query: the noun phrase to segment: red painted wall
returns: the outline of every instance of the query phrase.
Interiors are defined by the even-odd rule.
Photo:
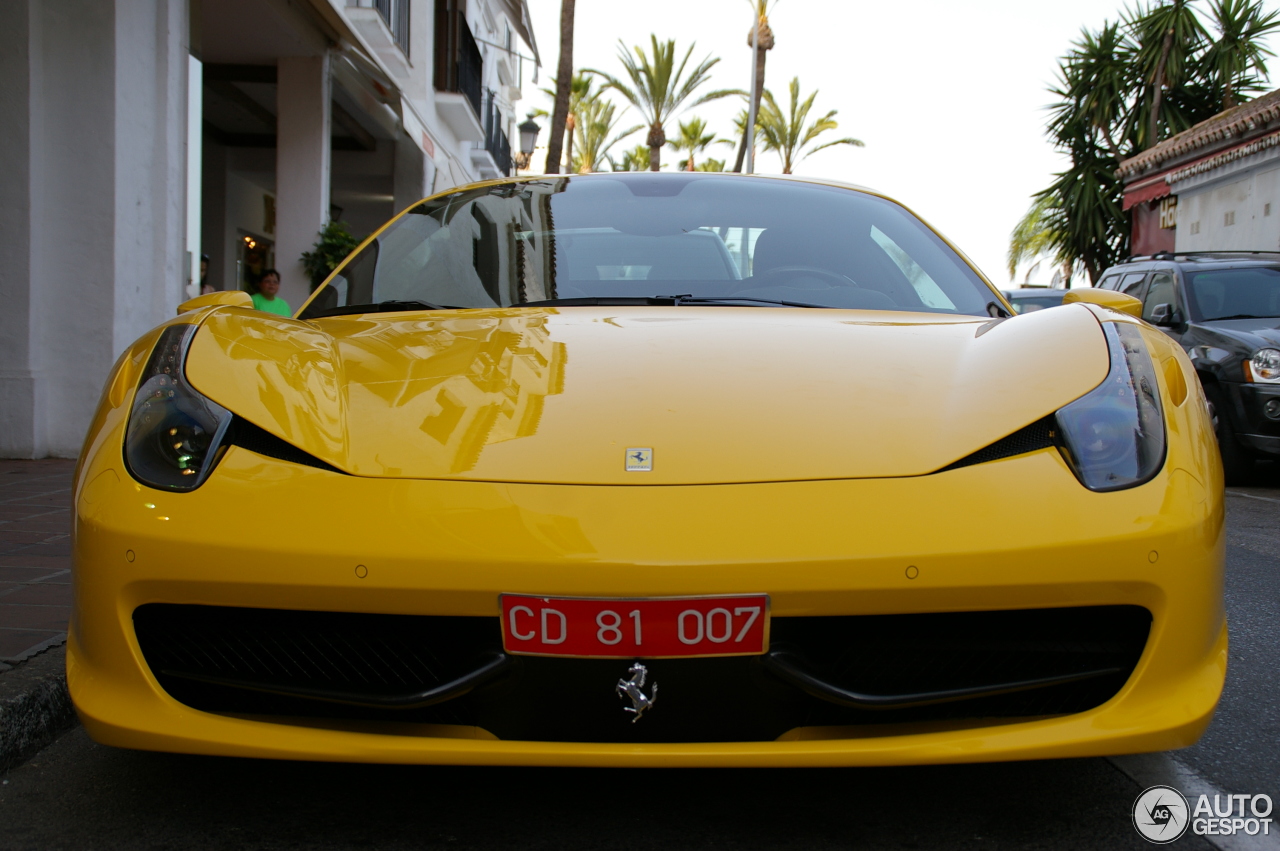
[[[1175,251],[1176,228],[1165,229],[1160,227],[1160,199],[1135,205],[1130,211],[1132,224],[1130,253],[1134,255],[1147,255],[1159,252],[1171,252]]]

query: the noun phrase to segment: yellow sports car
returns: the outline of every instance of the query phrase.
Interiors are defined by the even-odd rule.
[[[953,247],[898,203],[863,189],[813,180],[706,174],[607,174],[494,181],[424,199],[372,235],[290,319],[248,309],[244,293],[204,295],[126,350],[110,376],[82,455],[75,486],[75,608],[67,652],[69,689],[84,725],[98,742],[131,748],[275,758],[422,763],[660,766],[871,765],[1084,756],[1176,748],[1193,743],[1209,722],[1225,677],[1222,472],[1200,385],[1183,350],[1133,315],[1137,301],[1115,292],[1072,291],[1063,306],[1013,317],[1003,298]]]

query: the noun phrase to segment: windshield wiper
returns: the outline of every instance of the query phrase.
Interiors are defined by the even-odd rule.
[[[581,297],[557,298],[517,303],[511,306],[516,307],[534,306],[539,307],[546,306],[550,307],[561,306],[673,306],[680,297],[666,296],[642,297],[610,296],[600,296],[598,297]]]
[[[1216,317],[1207,321],[1218,321],[1242,319],[1264,319],[1277,318],[1272,316],[1262,316],[1250,314],[1237,314],[1228,316]]]
[[[675,296],[665,296],[660,298],[671,298],[676,305],[687,304],[697,305],[702,304],[732,304],[738,302],[746,302],[804,308],[816,308],[821,309],[826,306],[814,304],[774,299],[766,299],[751,297],[723,296],[715,297],[697,297],[690,295],[677,295]]]
[[[562,298],[519,303],[512,306],[669,306],[711,304],[724,304],[729,305],[739,302],[745,302],[806,308],[822,308],[822,305],[760,298],[728,296],[710,297],[696,297],[689,294],[678,295],[658,295],[646,297],[603,296],[595,297]]]
[[[312,318],[365,313],[394,312],[420,310],[452,310],[463,309],[452,306],[444,306],[418,300],[387,300],[378,303],[356,304],[340,306],[317,311],[309,314],[308,318]]]

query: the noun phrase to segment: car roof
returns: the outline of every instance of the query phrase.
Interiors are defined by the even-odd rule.
[[[1216,268],[1280,267],[1280,252],[1258,251],[1220,252],[1162,253],[1148,256],[1130,257],[1125,261],[1109,268],[1106,272],[1119,271],[1132,268],[1136,271],[1148,268],[1154,263],[1170,263],[1181,266],[1190,266],[1203,269]]]

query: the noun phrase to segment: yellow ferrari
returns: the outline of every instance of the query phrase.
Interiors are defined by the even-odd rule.
[[[1183,350],[1134,315],[1138,302],[1118,293],[1073,290],[1063,306],[1019,316],[958,251],[896,202],[863,189],[813,180],[706,174],[607,174],[492,181],[422,200],[372,235],[290,319],[252,310],[243,292],[205,295],[128,348],[112,371],[82,454],[75,487],[75,609],[67,652],[69,690],[85,727],[98,742],[129,748],[273,758],[418,763],[650,766],[847,766],[1069,757],[1171,749],[1192,744],[1209,723],[1226,675],[1222,473],[1199,382]]]

